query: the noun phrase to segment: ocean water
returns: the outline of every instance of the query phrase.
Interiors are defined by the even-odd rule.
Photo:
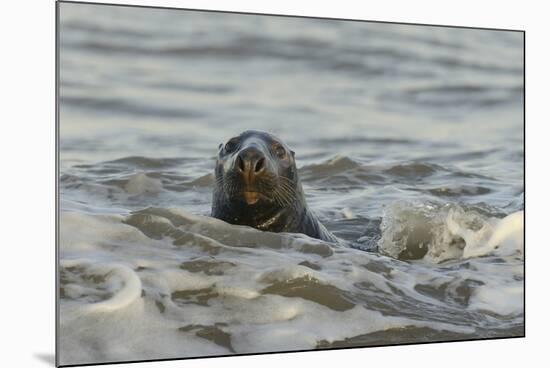
[[[512,32],[103,6],[60,3],[59,145],[59,358],[61,364],[188,357],[514,336],[524,335],[524,306],[523,209],[524,205],[523,88],[523,33]],[[297,165],[309,206],[343,244],[330,244],[298,234],[267,233],[209,218],[217,145],[247,129],[267,130],[281,138],[296,152]]]

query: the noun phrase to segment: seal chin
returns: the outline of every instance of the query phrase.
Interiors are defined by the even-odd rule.
[[[260,193],[251,191],[246,191],[244,193],[243,192],[246,203],[249,205],[253,205],[253,204],[257,203],[260,198]]]

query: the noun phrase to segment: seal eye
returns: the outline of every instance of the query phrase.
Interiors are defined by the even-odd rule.
[[[233,139],[226,143],[224,148],[227,153],[231,153],[232,152],[236,149],[237,145],[237,142]]]
[[[277,156],[278,157],[282,159],[285,158],[286,154],[286,151],[283,146],[277,144],[274,148],[274,152]]]

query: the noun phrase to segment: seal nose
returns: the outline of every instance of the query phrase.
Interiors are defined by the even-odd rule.
[[[247,178],[251,178],[259,175],[265,171],[265,155],[258,149],[253,147],[249,147],[242,150],[238,155],[236,161],[236,166],[239,171]]]

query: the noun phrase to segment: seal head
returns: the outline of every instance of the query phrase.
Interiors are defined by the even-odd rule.
[[[275,232],[297,232],[328,241],[336,240],[308,209],[295,162],[295,153],[282,141],[269,133],[258,131],[245,131],[238,136],[231,138],[224,144],[220,144],[216,163],[212,210],[212,216],[233,224],[252,226],[260,230]]]

